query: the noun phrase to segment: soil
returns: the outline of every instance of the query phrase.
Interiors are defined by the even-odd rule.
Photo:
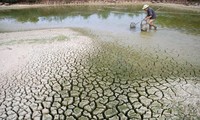
[[[86,42],[85,38],[86,39],[90,39],[89,38],[81,36],[80,34],[69,29],[47,29],[45,30],[36,30],[28,31],[16,32],[4,33],[0,33],[0,74],[7,73],[20,68],[22,66],[26,65],[32,57],[32,55],[38,53],[36,54],[40,54],[35,51],[42,51],[43,47],[44,49],[47,44],[43,44],[45,43],[54,44],[59,43],[59,41],[65,41],[69,42],[71,40],[76,39],[76,41],[85,40],[84,42]]]
[[[131,2],[117,3],[113,3],[97,2],[92,2],[90,3],[78,3],[62,4],[21,4],[5,5],[0,5],[0,10],[11,9],[19,9],[30,8],[34,8],[48,6],[57,6],[64,5],[66,6],[71,5],[69,6],[74,5],[132,5],[130,4],[137,5],[141,5],[145,4],[154,5],[173,8],[179,9],[195,11],[200,12],[200,6],[198,5],[187,5],[181,4],[165,3],[159,3],[143,2]]]

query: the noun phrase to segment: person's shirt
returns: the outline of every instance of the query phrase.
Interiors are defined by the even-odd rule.
[[[151,19],[156,19],[156,15],[154,10],[152,8],[148,8],[147,11],[147,16],[151,16],[150,20]]]

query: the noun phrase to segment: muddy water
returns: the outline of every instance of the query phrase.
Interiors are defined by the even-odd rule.
[[[200,113],[200,37],[199,27],[200,13],[188,11],[183,11],[164,8],[157,10],[158,18],[156,22],[158,29],[157,31],[151,30],[147,32],[141,32],[138,23],[135,29],[129,29],[130,22],[139,22],[145,15],[141,10],[141,6],[79,6],[77,7],[63,6],[57,7],[37,8],[31,9],[9,10],[1,11],[0,18],[0,49],[0,54],[6,56],[6,51],[12,52],[9,62],[15,59],[16,56],[20,56],[16,50],[20,51],[27,50],[21,59],[28,62],[21,65],[20,68],[13,70],[10,66],[10,73],[8,68],[7,72],[0,74],[0,119],[78,119],[82,120],[99,119],[111,119],[111,120],[124,119],[200,119]],[[25,31],[32,30],[32,32],[16,32],[14,31]],[[152,6],[156,10],[160,6]],[[0,61],[1,67],[6,65]],[[64,28],[70,28],[71,30],[62,29]],[[48,29],[46,30],[37,30],[39,29]]]
[[[23,30],[36,29],[62,27],[85,27],[105,30],[107,29],[123,31],[127,31],[129,27],[130,22],[134,22],[137,23],[141,21],[145,16],[144,11],[141,10],[141,6],[61,6],[53,7],[37,8],[27,9],[23,9],[1,10],[0,19],[0,25],[1,23],[0,32],[9,31],[16,31]],[[174,29],[180,31],[188,31],[194,34],[199,34],[199,27],[200,29],[199,21],[199,17],[200,13],[198,12],[184,11],[157,6],[153,6],[154,10],[156,10],[158,18],[157,23],[160,29]],[[135,30],[138,31],[138,29]]]
[[[145,47],[153,46],[154,48],[158,46],[162,49],[171,51],[183,56],[183,59],[186,59],[195,64],[200,64],[200,48],[199,50],[200,43],[199,39],[200,31],[199,19],[200,13],[196,12],[187,11],[172,9],[167,8],[158,6],[153,6],[157,13],[158,18],[156,22],[158,27],[158,31],[152,31],[145,33],[140,32],[140,22],[145,16],[144,11],[141,10],[141,6],[56,6],[58,7],[34,8],[30,9],[10,10],[1,10],[0,19],[0,32],[18,31],[38,29],[57,28],[63,28],[68,27],[89,29],[97,33],[103,37],[100,33],[110,33],[110,36],[116,37],[117,36],[121,38],[121,43],[133,44],[138,43],[141,45],[148,45]],[[131,22],[137,23],[136,29],[130,29],[129,26]]]

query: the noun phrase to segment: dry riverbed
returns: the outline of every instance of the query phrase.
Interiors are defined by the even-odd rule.
[[[91,33],[86,30],[76,29],[48,29],[46,30],[39,30],[5,33],[0,33],[0,92],[0,119],[6,119],[10,120],[15,119],[51,119],[72,120],[79,119],[83,120],[98,119],[111,119],[115,120],[120,119],[200,119],[200,100],[200,85],[199,81],[200,69],[188,64],[180,64],[174,58],[162,56],[159,53],[151,54],[140,48],[136,50],[121,46],[115,43],[99,41],[97,36],[90,35]]]
[[[95,33],[88,29],[72,28],[59,28],[55,29],[49,29],[26,31],[0,33],[0,120],[27,119],[32,119],[36,120],[47,119],[75,120],[108,119],[114,120],[123,119],[192,119],[196,120],[200,118],[200,72],[199,65],[193,64],[181,59],[179,55],[171,56],[168,51],[160,49],[159,47],[153,47],[150,51],[148,45],[146,46],[139,42],[131,47],[118,44],[115,40],[119,38],[109,33]],[[9,9],[36,7],[40,7],[44,5],[14,5],[10,6],[0,6],[0,10]],[[180,7],[181,10],[183,5],[174,5]],[[191,7],[184,6],[184,8],[191,9]],[[195,10],[199,10],[197,7]]]
[[[48,46],[52,46],[52,50],[56,45],[61,44],[61,46],[65,46],[64,44],[59,41],[66,43],[67,40],[67,43],[73,42],[72,46],[76,44],[81,46],[87,44],[90,39],[91,38],[84,37],[80,35],[80,34],[69,29],[48,29],[46,30],[38,30],[28,31],[16,32],[4,33],[0,33],[0,74],[4,73],[8,73],[11,71],[16,70],[20,66],[26,65],[28,62],[33,60],[33,54],[37,56],[39,56],[42,51]],[[80,43],[84,42],[84,44]],[[48,43],[48,45],[45,44]]]

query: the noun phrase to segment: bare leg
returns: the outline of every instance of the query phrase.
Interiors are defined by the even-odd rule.
[[[151,30],[152,29],[152,25],[149,24],[149,29]]]
[[[156,31],[157,27],[153,24],[155,23],[153,23],[155,19],[150,19],[148,20],[149,28],[150,30],[152,26],[153,26]]]

